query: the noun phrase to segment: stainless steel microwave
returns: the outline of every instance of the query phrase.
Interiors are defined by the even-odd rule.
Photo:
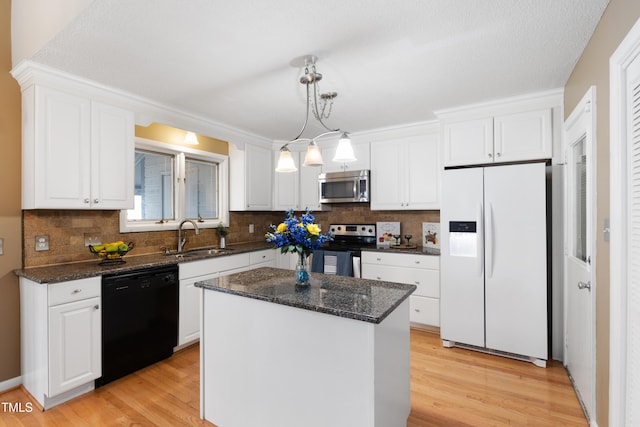
[[[319,183],[320,203],[340,203],[369,202],[370,186],[369,187],[370,174],[370,170],[359,170],[357,171],[324,173],[319,175]]]

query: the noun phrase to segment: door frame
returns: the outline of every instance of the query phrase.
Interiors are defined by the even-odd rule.
[[[590,394],[591,398],[587,405],[590,422],[595,423],[596,417],[596,298],[597,291],[596,272],[596,258],[595,243],[597,216],[595,190],[597,167],[597,159],[595,154],[596,140],[596,86],[591,86],[573,110],[565,122],[564,129],[564,160],[567,164],[572,157],[569,152],[575,141],[568,138],[568,130],[575,126],[584,126],[578,129],[586,135],[586,148],[588,157],[587,172],[587,190],[591,195],[587,203],[586,227],[587,235],[586,239],[590,281],[591,285],[590,295],[592,316],[589,328],[589,337],[592,348],[591,366],[593,367],[590,380],[591,384]],[[565,216],[564,223],[565,227],[564,246],[564,335],[565,339],[564,366],[567,367],[567,359],[571,350],[567,348],[569,304],[569,286],[575,286],[575,283],[569,283],[569,258],[573,243],[570,234],[569,219],[575,209],[571,204],[576,202],[568,201],[569,193],[570,172],[568,168],[564,175],[565,181]],[[586,405],[581,400],[581,405]]]
[[[624,425],[626,410],[626,394],[627,310],[626,306],[628,261],[627,256],[627,187],[627,124],[626,115],[627,111],[626,82],[627,68],[640,53],[640,18],[622,41],[610,59],[610,216],[610,347],[609,382],[609,425]]]

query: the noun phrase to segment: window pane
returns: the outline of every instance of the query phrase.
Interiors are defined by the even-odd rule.
[[[217,164],[208,162],[186,159],[185,164],[185,192],[186,218],[200,218],[209,219],[218,217],[218,202]]]
[[[587,192],[586,186],[587,168],[587,160],[585,148],[586,146],[586,135],[573,147],[575,194],[574,193],[575,215],[574,219],[575,223],[574,244],[574,256],[582,261],[586,261],[587,257],[587,232],[586,228],[587,202],[586,198]]]
[[[164,154],[136,151],[135,160],[135,206],[133,210],[128,210],[127,215],[128,220],[174,220],[174,199],[173,180],[174,163],[173,156]]]

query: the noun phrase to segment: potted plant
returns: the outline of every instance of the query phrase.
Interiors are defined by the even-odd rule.
[[[219,248],[224,249],[226,246],[226,237],[228,234],[228,227],[225,227],[223,223],[221,221],[218,225],[216,230],[220,240]]]

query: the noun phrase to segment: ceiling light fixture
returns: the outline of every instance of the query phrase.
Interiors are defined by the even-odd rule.
[[[334,162],[348,162],[356,160],[348,133],[342,130],[329,128],[322,119],[328,119],[332,111],[333,101],[337,96],[337,92],[330,92],[319,94],[318,82],[322,79],[322,74],[318,73],[315,65],[318,57],[311,55],[303,56],[305,68],[304,74],[300,78],[300,83],[306,85],[306,92],[307,96],[305,121],[297,136],[282,146],[276,170],[278,172],[293,172],[297,169],[288,145],[297,142],[309,142],[304,161],[304,166],[320,166],[324,164],[320,150],[316,143],[319,138],[332,134],[341,134],[336,154],[333,159]],[[313,138],[301,138],[308,124],[310,110],[314,117],[327,131]]]

